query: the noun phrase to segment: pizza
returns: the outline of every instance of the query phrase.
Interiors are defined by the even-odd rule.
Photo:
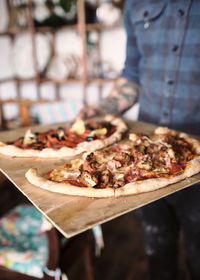
[[[25,175],[29,182],[36,186],[50,191],[73,195],[92,197],[115,197],[135,194],[152,191],[184,179],[200,172],[200,142],[186,134],[182,133],[162,127],[158,127],[154,132],[148,135],[130,133],[129,138],[98,151],[83,153],[80,158],[74,159],[63,165],[41,174],[38,170],[33,168],[29,169]]]
[[[112,144],[120,140],[123,134],[128,128],[122,119],[107,114],[103,119],[99,120],[91,119],[87,121],[79,120],[70,125],[65,128],[61,127],[43,132],[33,132],[29,129],[24,135],[16,140],[7,142],[7,143],[0,142],[0,153],[14,157],[38,157],[43,158],[66,157],[64,156],[71,157],[77,155],[85,151],[92,151],[97,150]]]

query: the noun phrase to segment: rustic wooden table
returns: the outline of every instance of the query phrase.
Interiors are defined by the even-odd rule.
[[[50,169],[58,165],[62,165],[66,162],[67,158],[57,159],[45,159],[23,158],[13,158],[0,155],[0,169],[5,176],[36,206],[57,229],[66,237],[71,237],[75,235],[91,228],[98,224],[101,224],[142,206],[163,197],[187,187],[197,182],[200,182],[200,173],[192,177],[172,185],[166,187],[156,191],[142,194],[116,198],[96,198],[76,197],[48,192],[48,191],[36,188],[27,181],[24,175],[27,170],[31,167],[36,167],[40,170]],[[141,122],[135,122],[127,121],[131,131],[136,132],[143,132],[147,133],[152,131],[156,127],[153,125]],[[21,136],[26,129],[21,128],[16,130],[0,133],[0,141],[4,141],[13,140]],[[32,129],[35,131],[44,131],[50,128],[59,126],[58,125],[37,126]]]

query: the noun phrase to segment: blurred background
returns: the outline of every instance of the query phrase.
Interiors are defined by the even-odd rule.
[[[25,0],[0,0],[0,129],[2,130],[37,124],[46,124],[72,120],[84,104],[98,103],[100,99],[108,95],[113,85],[114,80],[119,76],[122,69],[125,57],[125,51],[126,37],[123,25],[123,10],[124,0]],[[136,280],[147,279],[147,260],[144,252],[143,235],[140,221],[135,210],[108,223],[102,225],[104,235],[105,247],[100,258],[91,257],[95,279],[115,280],[119,279]],[[0,216],[14,205],[24,200],[23,195],[15,190],[11,183],[0,174],[1,202]],[[76,258],[77,263],[65,272],[73,279],[87,279],[82,274],[83,262],[80,257]],[[181,240],[180,244],[182,257],[179,264],[181,280],[188,279],[184,267],[185,254]],[[137,119],[138,106],[137,104],[124,115],[133,120]],[[80,248],[69,251],[71,260],[71,252],[81,252]],[[68,268],[66,264],[66,257],[63,261],[64,269]]]
[[[0,0],[0,59],[1,63],[0,70],[0,101],[1,129],[9,129],[37,123],[50,123],[71,120],[84,104],[90,104],[97,103],[99,99],[107,95],[112,87],[114,79],[120,75],[124,62],[126,37],[123,25],[123,0],[106,1],[102,0],[35,0],[31,1],[25,0]],[[125,115],[132,119],[137,119],[137,105]]]

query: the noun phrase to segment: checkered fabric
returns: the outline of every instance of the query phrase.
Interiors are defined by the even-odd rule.
[[[139,119],[150,122],[199,135],[200,133],[200,1],[184,0],[168,0],[163,1],[157,0],[126,0],[124,17],[127,34],[127,46],[125,67],[121,75],[139,84],[141,87],[139,99],[140,106]]]

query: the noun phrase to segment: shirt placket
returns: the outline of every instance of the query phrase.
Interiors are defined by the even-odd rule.
[[[182,47],[184,40],[187,24],[189,9],[191,1],[180,1],[175,10],[176,16],[177,17],[176,22],[176,26],[172,32],[172,38],[171,43],[169,47],[169,51],[165,67],[165,78],[162,95],[163,95],[162,105],[160,113],[160,123],[163,125],[168,125],[172,122],[173,110],[174,110],[173,106],[173,102],[175,94],[176,86],[177,81],[181,55]],[[171,13],[175,11],[172,9]]]

